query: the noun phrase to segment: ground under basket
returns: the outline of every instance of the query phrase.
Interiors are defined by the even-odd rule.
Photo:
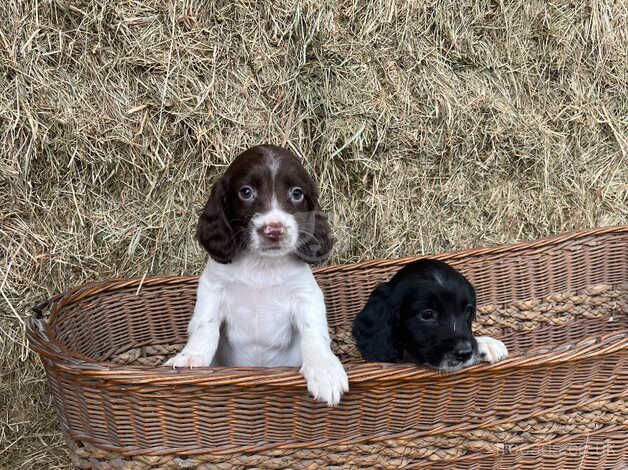
[[[186,342],[186,328],[195,300],[196,277],[163,277],[105,282],[76,288],[39,306],[39,313],[30,321],[28,332],[32,348],[40,354],[74,464],[81,468],[226,468],[230,467],[285,468],[351,467],[374,468],[426,467],[435,468],[626,468],[628,306],[628,226],[584,231],[529,243],[437,255],[463,272],[476,287],[479,305],[476,332],[500,337],[508,346],[511,358],[493,365],[481,364],[456,373],[445,374],[407,364],[362,364],[351,339],[350,324],[374,287],[416,257],[319,268],[315,275],[325,294],[334,347],[346,366],[351,390],[333,410],[309,398],[302,378],[294,368],[209,368],[176,371],[158,366]]]

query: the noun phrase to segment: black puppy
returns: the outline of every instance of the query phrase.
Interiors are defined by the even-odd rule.
[[[475,317],[476,299],[474,288],[464,276],[447,264],[436,260],[422,259],[407,265],[394,275],[391,280],[378,286],[372,293],[367,304],[354,320],[353,333],[358,348],[366,361],[379,362],[397,362],[408,360],[443,370],[451,371],[483,361],[494,362],[507,357],[507,349],[502,342],[490,337],[473,337],[472,324]]]

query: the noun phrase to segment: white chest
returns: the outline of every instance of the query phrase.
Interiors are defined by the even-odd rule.
[[[294,325],[295,298],[299,298],[298,293],[316,286],[308,266],[301,262],[290,259],[284,260],[263,262],[253,259],[245,258],[228,265],[208,265],[207,273],[209,282],[221,286],[220,316],[221,320],[220,338],[214,361],[215,365],[230,366],[297,366],[301,365],[300,336]]]
[[[258,366],[297,366],[301,363],[299,336],[292,322],[293,308],[289,290],[281,285],[265,285],[261,287],[231,281],[225,285],[222,307],[222,325],[219,346],[216,357],[218,365],[231,366],[251,365]]]

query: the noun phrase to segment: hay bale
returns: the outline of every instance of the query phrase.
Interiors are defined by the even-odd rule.
[[[0,128],[4,145],[0,146],[1,348],[0,409],[4,410],[0,435],[0,467],[45,468],[68,465],[46,394],[41,369],[27,351],[23,333],[29,306],[42,297],[88,280],[116,276],[199,272],[205,257],[192,238],[197,211],[216,176],[240,150],[258,142],[287,143],[319,179],[325,208],[331,213],[338,240],[333,263],[432,252],[534,238],[572,229],[628,222],[627,62],[625,57],[627,12],[621,2],[601,1],[590,4],[531,2],[350,2],[228,1],[204,7],[203,2],[27,0],[0,4]]]

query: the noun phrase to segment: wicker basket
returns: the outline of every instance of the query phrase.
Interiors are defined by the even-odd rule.
[[[331,409],[309,398],[303,379],[294,368],[208,368],[177,371],[157,366],[185,344],[186,329],[195,299],[196,277],[160,277],[106,282],[74,289],[41,305],[28,327],[32,348],[40,354],[75,466],[82,468],[294,468],[343,467],[398,468],[402,466],[441,468],[625,468],[627,455],[626,422],[628,319],[628,226],[585,231],[529,243],[437,255],[462,271],[476,287],[479,307],[476,333],[491,334],[505,341],[512,356],[496,365],[481,364],[449,375],[407,364],[361,363],[350,335],[350,324],[374,286],[414,259],[382,260],[317,269],[316,276],[325,294],[335,350],[345,363],[351,386],[339,407]]]

